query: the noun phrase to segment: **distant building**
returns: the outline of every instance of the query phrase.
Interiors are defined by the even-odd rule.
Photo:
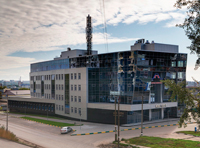
[[[192,81],[187,81],[187,83],[186,87],[197,87],[198,85],[196,82]],[[200,83],[200,82],[199,81],[199,83]]]
[[[18,89],[23,87],[26,88],[30,88],[30,81],[20,81],[22,80],[18,81],[13,80],[7,81],[1,80],[0,82],[0,86],[6,86],[8,88],[14,89]]]

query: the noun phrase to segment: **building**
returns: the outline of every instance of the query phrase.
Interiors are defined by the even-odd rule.
[[[134,44],[129,51],[98,54],[97,51],[92,51],[91,55],[88,55],[86,50],[82,50],[78,49],[74,50],[69,49],[61,53],[60,57],[53,59],[55,60],[31,64],[30,81],[30,87],[31,98],[27,99],[20,99],[9,98],[9,106],[10,110],[22,110],[25,106],[29,112],[36,112],[45,113],[49,110],[53,114],[59,115],[67,118],[80,119],[93,122],[110,123],[114,124],[114,118],[113,113],[115,108],[114,101],[120,99],[120,111],[123,112],[120,121],[121,124],[136,123],[141,121],[141,112],[142,96],[143,98],[143,103],[144,113],[143,115],[144,121],[158,120],[170,117],[179,117],[182,110],[179,106],[177,102],[169,102],[170,97],[167,93],[167,89],[161,81],[161,80],[168,79],[175,80],[176,82],[185,81],[186,77],[186,70],[187,54],[179,53],[177,45],[172,45],[156,43],[155,42],[149,43],[148,40],[140,39]]]

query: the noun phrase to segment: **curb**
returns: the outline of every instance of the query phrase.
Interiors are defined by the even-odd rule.
[[[116,130],[110,130],[112,131],[107,131],[97,132],[89,133],[75,134],[71,134],[71,136],[76,136],[89,135],[98,134],[109,133],[116,132],[114,131]],[[162,127],[175,126],[180,125],[178,124],[172,124],[168,125],[161,125],[155,126],[143,127],[143,129],[154,128]],[[141,128],[140,126],[139,128],[135,128],[125,129],[119,130],[122,131],[137,130],[141,129]],[[191,122],[189,123],[185,123],[188,124],[193,124],[197,122]],[[117,132],[117,129],[116,131]]]

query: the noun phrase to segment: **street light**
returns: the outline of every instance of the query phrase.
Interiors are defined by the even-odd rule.
[[[143,136],[143,93],[142,96],[142,105],[141,109],[142,107],[141,112],[141,135],[139,136]]]
[[[6,131],[8,131],[8,90],[7,92],[7,113],[6,126]]]
[[[80,119],[80,130],[81,128],[81,113],[79,111]]]

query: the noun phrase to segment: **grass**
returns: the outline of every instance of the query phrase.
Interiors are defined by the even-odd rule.
[[[157,148],[165,147],[166,148],[183,148],[181,147],[188,148],[199,148],[200,146],[200,142],[196,141],[185,140],[179,139],[166,138],[154,137],[143,136],[141,137],[137,137],[129,139],[124,139],[124,141],[128,144],[134,144],[148,147]]]
[[[22,117],[20,118],[25,119],[38,122],[45,124],[47,124],[61,127],[66,126],[76,126],[74,124],[64,123],[62,122],[58,122],[46,120],[40,119],[29,117]]]
[[[17,136],[12,133],[13,132],[7,131],[5,129],[3,125],[1,128],[0,126],[0,137],[6,139],[13,141],[18,142],[18,138],[16,137]]]
[[[25,113],[27,114],[23,113],[9,112],[10,113],[14,114],[27,115],[39,117],[42,117],[47,118],[47,116],[45,115],[32,114],[28,113],[30,114]],[[48,114],[48,118],[57,119],[61,120],[65,120],[65,119],[53,116],[49,115]]]
[[[200,136],[200,132],[188,131],[180,131],[176,133],[182,133],[191,135],[196,136]]]

